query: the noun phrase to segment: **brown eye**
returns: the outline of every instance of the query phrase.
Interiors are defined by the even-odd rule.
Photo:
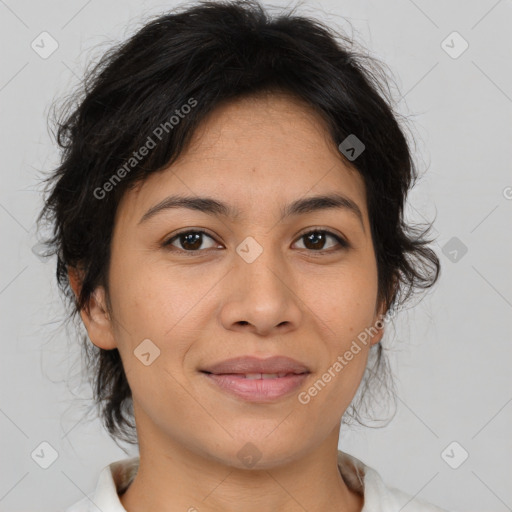
[[[304,240],[304,248],[314,251],[320,252],[321,251],[330,250],[332,246],[326,248],[326,242],[330,239],[334,239],[337,243],[337,244],[343,248],[348,248],[349,246],[347,242],[343,239],[337,235],[329,231],[316,229],[308,232],[302,235],[299,240]]]
[[[207,232],[200,230],[190,230],[181,232],[164,242],[161,246],[169,250],[175,250],[187,253],[201,252],[203,250],[214,248],[216,247],[215,241]],[[343,238],[327,230],[315,229],[301,235],[300,240],[304,240],[304,249],[315,252],[334,252],[338,250],[349,248],[350,246]],[[211,241],[209,246],[204,247],[205,237]]]
[[[202,247],[204,241],[203,239],[206,235],[206,237],[213,241],[213,238],[203,231],[186,231],[176,235],[163,243],[163,246],[168,248],[170,246],[177,247],[177,249],[182,250],[188,252],[196,252],[202,249],[206,249],[214,247],[214,245],[207,247]],[[175,241],[179,243],[180,247],[175,245]]]

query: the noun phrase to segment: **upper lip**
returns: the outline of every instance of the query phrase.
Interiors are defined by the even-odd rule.
[[[263,359],[252,356],[242,356],[222,361],[204,368],[200,371],[218,374],[236,374],[259,373],[267,373],[271,374],[278,373],[309,373],[309,368],[305,365],[287,356],[275,356]]]

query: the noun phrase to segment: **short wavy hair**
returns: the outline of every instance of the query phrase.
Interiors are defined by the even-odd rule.
[[[109,49],[89,71],[54,120],[57,143],[61,149],[60,165],[46,178],[45,202],[37,223],[45,220],[52,226],[51,235],[45,239],[46,256],[57,256],[56,277],[68,308],[70,319],[87,306],[92,292],[101,284],[108,291],[108,270],[115,213],[123,193],[152,174],[168,166],[182,154],[196,129],[209,113],[222,103],[244,96],[268,92],[284,92],[302,100],[321,115],[336,147],[351,133],[365,144],[365,150],[352,162],[340,152],[340,157],[363,177],[378,271],[378,300],[388,311],[404,304],[416,290],[432,287],[440,274],[440,262],[425,236],[432,225],[423,230],[404,222],[406,195],[419,176],[404,132],[398,121],[405,121],[394,109],[387,76],[381,62],[356,49],[354,41],[316,20],[287,10],[273,16],[256,1],[201,1],[186,5],[147,21],[133,36]],[[94,392],[94,403],[111,438],[137,444],[131,392],[118,350],[104,350],[92,345],[82,331],[88,373]],[[371,348],[367,369],[357,394],[342,420],[355,419],[363,425],[363,399],[372,392],[371,382],[384,383],[389,373],[381,342]],[[171,129],[161,130],[158,144],[142,160],[135,162],[106,196],[98,200],[98,192],[149,138],[157,126],[169,126],[169,118],[193,98],[198,104]],[[81,270],[81,286],[77,298],[71,289],[68,274],[69,269]]]

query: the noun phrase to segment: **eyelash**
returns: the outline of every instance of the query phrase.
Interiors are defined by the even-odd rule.
[[[192,257],[198,253],[216,249],[210,249],[188,250],[178,248],[171,245],[173,241],[183,235],[192,233],[205,235],[214,240],[214,237],[204,230],[196,229],[190,229],[179,232],[162,243],[162,247],[170,251],[184,253]],[[332,237],[339,243],[340,247],[336,249],[308,250],[310,252],[320,254],[337,252],[341,250],[346,250],[352,246],[343,238],[329,230],[314,228],[300,235],[297,241],[313,233],[322,233]]]

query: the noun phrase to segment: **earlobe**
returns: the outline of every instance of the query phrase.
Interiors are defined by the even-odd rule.
[[[384,312],[385,308],[383,305],[379,310],[378,314],[375,317],[373,325],[373,330],[377,331],[371,338],[371,346],[375,345],[380,342],[384,334],[384,319],[385,315]]]
[[[113,325],[106,305],[105,288],[99,285],[90,296],[88,312],[81,310],[81,316],[88,333],[90,339],[92,343],[102,349],[109,350],[116,348],[116,345],[113,333]]]
[[[103,286],[98,286],[91,295],[88,302],[87,307],[80,311],[80,315],[92,343],[98,347],[107,350],[117,348],[114,337],[111,318],[107,307],[105,290]],[[74,268],[68,270],[69,282],[77,299],[80,292],[81,284],[81,280],[79,272]]]
[[[380,342],[384,334],[384,328],[383,324],[382,327],[378,321],[376,326],[375,324],[374,327],[378,331],[371,339],[371,346],[375,345]]]

